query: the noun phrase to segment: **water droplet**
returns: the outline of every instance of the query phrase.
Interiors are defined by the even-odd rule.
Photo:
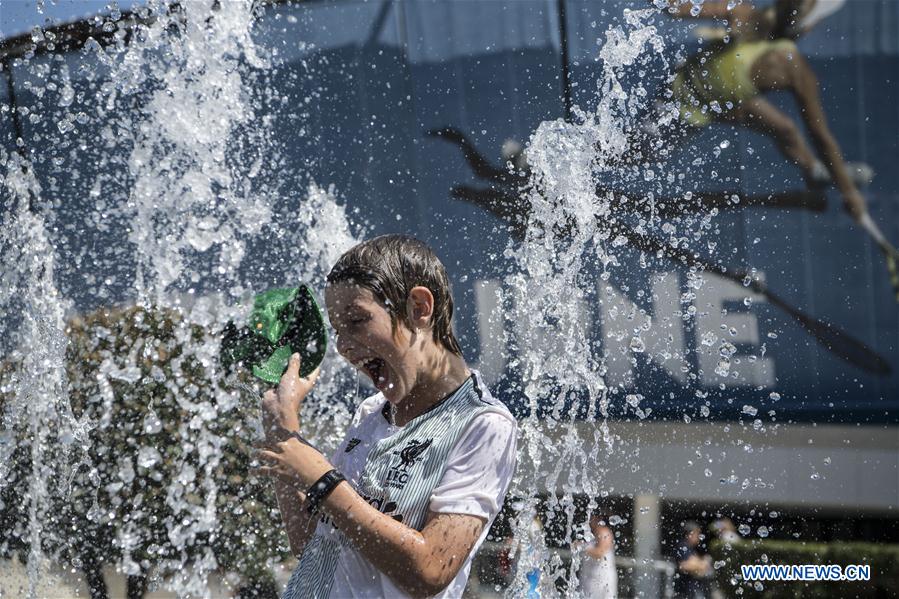
[[[74,89],[69,85],[65,85],[60,92],[60,95],[57,103],[61,107],[67,107],[71,105],[74,99],[75,95]]]
[[[729,358],[733,356],[736,352],[736,347],[731,343],[726,341],[721,343],[719,347],[719,355],[725,358]]]
[[[146,434],[154,434],[160,432],[162,429],[162,423],[159,417],[154,411],[150,411],[145,418],[143,424],[143,429]]]
[[[100,522],[102,517],[103,513],[95,500],[90,508],[87,513],[87,517],[90,521],[95,522]]]
[[[725,357],[721,357],[716,364],[715,373],[722,377],[727,377],[729,373],[731,364],[730,359]]]
[[[139,450],[137,460],[138,466],[145,468],[150,468],[161,460],[161,456],[158,450],[154,447],[148,446],[144,446]]]

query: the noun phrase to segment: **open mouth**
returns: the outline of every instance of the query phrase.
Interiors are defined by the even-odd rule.
[[[362,369],[368,374],[377,389],[382,390],[387,387],[388,379],[388,374],[385,360],[378,358],[370,358],[362,361]]]

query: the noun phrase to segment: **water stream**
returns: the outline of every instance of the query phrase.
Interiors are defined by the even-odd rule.
[[[49,183],[42,191],[27,159],[14,152],[0,155],[4,201],[12,201],[1,226],[0,312],[23,315],[0,323],[11,340],[2,391],[4,432],[0,449],[0,479],[18,484],[27,519],[16,530],[20,544],[27,547],[31,597],[50,557],[76,569],[97,556],[66,542],[69,535],[102,540],[120,572],[171,588],[182,596],[210,596],[210,574],[227,570],[229,580],[261,580],[287,550],[270,529],[258,523],[273,517],[247,476],[240,449],[254,437],[255,399],[221,382],[217,335],[227,321],[245,315],[251,295],[268,286],[303,280],[319,291],[335,258],[364,234],[365,224],[349,214],[338,189],[313,182],[277,143],[270,114],[293,108],[270,81],[280,57],[253,37],[259,2],[233,0],[225,2],[151,3],[138,8],[128,29],[118,9],[96,20],[114,39],[104,45],[92,38],[72,57],[36,55],[16,60],[39,104],[64,108],[63,117],[48,124],[37,109],[18,115],[42,133],[42,147],[22,149],[26,157],[46,152],[39,167]],[[574,108],[574,119],[543,121],[528,141],[529,184],[520,191],[530,206],[524,243],[510,242],[504,256],[515,266],[506,277],[504,297],[527,415],[522,424],[518,473],[511,494],[516,497],[515,549],[522,556],[511,595],[527,593],[529,572],[540,570],[543,596],[553,595],[557,577],[572,581],[580,557],[567,564],[545,546],[536,516],[547,512],[564,521],[568,544],[581,535],[585,524],[576,517],[576,496],[605,497],[610,491],[588,471],[614,457],[616,439],[605,422],[611,402],[624,403],[642,419],[641,396],[606,383],[609,357],[581,316],[589,303],[617,301],[609,279],[641,269],[652,272],[663,257],[635,247],[625,231],[655,235],[678,248],[704,246],[711,215],[662,217],[653,202],[672,182],[655,179],[651,167],[622,167],[630,137],[655,102],[632,72],[666,63],[663,40],[653,24],[657,9],[630,10],[602,35],[596,50],[599,68],[594,108]],[[626,338],[623,361],[647,351],[646,331],[665,321],[610,309],[611,322]],[[324,426],[312,436],[326,447],[332,445],[348,415],[346,403],[318,400],[306,407]],[[353,373],[332,355],[315,398],[358,393]],[[640,209],[622,218],[617,196],[600,189],[611,181],[622,185],[641,181],[647,192],[629,201]],[[701,284],[702,272],[692,268],[677,318],[690,315],[690,287]],[[731,351],[722,345],[720,368],[727,376]],[[80,297],[77,317],[65,289]],[[31,38],[45,44],[48,34],[37,27]],[[60,501],[73,505],[55,514]],[[637,295],[658,293],[651,285]]]

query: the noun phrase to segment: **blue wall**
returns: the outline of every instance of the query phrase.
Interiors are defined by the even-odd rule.
[[[302,174],[322,184],[333,184],[349,206],[360,210],[372,233],[409,232],[428,240],[444,260],[453,279],[458,309],[457,327],[469,360],[477,363],[482,340],[474,312],[476,282],[501,279],[508,265],[500,257],[509,237],[499,223],[479,210],[450,197],[451,186],[476,182],[455,147],[423,135],[430,128],[452,125],[468,133],[484,154],[498,162],[501,143],[508,138],[526,139],[541,121],[563,116],[559,23],[556,1],[512,0],[488,2],[320,2],[270,9],[258,27],[258,42],[277,49],[285,61],[272,72],[272,82],[292,100],[276,117],[272,130]],[[847,331],[892,363],[894,373],[885,377],[866,373],[832,356],[791,318],[759,298],[747,309],[738,298],[724,304],[730,313],[749,313],[756,340],[737,345],[744,361],[764,347],[770,373],[721,390],[708,370],[700,376],[701,331],[690,320],[682,324],[688,374],[680,377],[641,356],[621,392],[613,396],[613,413],[633,418],[622,397],[629,386],[646,396],[641,408],[652,407],[651,417],[704,418],[699,407],[708,402],[709,418],[742,419],[742,405],[752,404],[761,415],[775,409],[776,420],[874,422],[895,422],[899,408],[899,314],[880,255],[850,221],[833,191],[824,213],[755,208],[718,216],[721,246],[737,249],[727,263],[753,266],[764,272],[769,286],[790,303]],[[899,4],[891,0],[859,0],[851,3],[799,43],[820,77],[829,122],[848,159],[870,162],[878,176],[865,192],[873,215],[895,243],[899,241]],[[799,170],[786,163],[768,139],[744,130],[713,125],[668,165],[672,172],[686,172],[698,189],[720,188],[725,177],[737,177],[743,194],[803,188]],[[620,22],[623,8],[644,3],[568,1],[567,21],[574,101],[587,108],[595,104],[598,41],[609,25]],[[125,243],[112,232],[99,233],[83,226],[62,233],[68,253],[81,257],[78,266],[60,274],[64,291],[84,308],[106,301],[79,274],[111,247]],[[67,203],[58,209],[62,221],[78,220],[90,202],[83,181],[61,180],[49,157],[63,150],[49,149],[36,167],[42,180],[55,175]],[[659,16],[655,22],[669,41],[670,59],[697,47],[688,27]],[[697,151],[705,152],[723,139],[732,141],[716,163],[688,166]],[[658,307],[634,294],[646,281],[621,292],[626,281],[612,280],[623,296],[651,314]],[[250,258],[245,276],[261,287],[277,278],[278,264],[266,272],[253,270]],[[37,148],[53,119],[31,128],[26,123],[26,145]],[[505,401],[517,403],[514,371],[497,384]],[[603,339],[601,309],[596,301],[588,309],[596,339]],[[773,101],[796,117],[793,99],[779,94]],[[127,296],[127,277],[120,277],[109,297]],[[20,89],[20,106],[37,103],[30,91]],[[4,144],[9,144],[10,120],[3,115]],[[100,166],[82,163],[78,168],[86,175]],[[86,139],[97,133],[87,126],[77,132]],[[681,272],[675,286],[686,291],[686,277]],[[17,82],[28,77],[29,66],[16,73]],[[660,260],[654,270],[676,270]],[[661,73],[646,78],[657,85]]]

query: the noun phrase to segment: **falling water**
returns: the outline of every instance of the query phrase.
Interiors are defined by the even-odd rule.
[[[606,292],[610,276],[648,267],[645,254],[634,264],[624,251],[629,242],[621,233],[624,226],[644,234],[665,231],[662,219],[652,214],[653,191],[640,201],[650,205],[649,217],[638,221],[622,214],[613,194],[599,189],[612,176],[619,185],[638,177],[645,178],[647,168],[626,166],[625,155],[648,109],[672,119],[671,107],[654,107],[641,78],[628,85],[626,76],[656,60],[668,65],[662,39],[651,22],[658,10],[625,10],[621,24],[608,28],[597,57],[601,64],[595,110],[574,109],[574,120],[544,121],[532,135],[526,152],[532,175],[523,193],[531,206],[524,243],[511,243],[506,252],[517,267],[506,279],[513,329],[517,331],[515,345],[522,362],[522,384],[530,416],[524,421],[521,465],[511,494],[525,498],[512,529],[521,555],[512,595],[523,596],[531,584],[526,577],[537,565],[542,571],[539,589],[542,597],[556,594],[555,580],[566,579],[569,593],[575,593],[579,557],[576,551],[567,569],[557,554],[541,546],[542,531],[531,523],[539,512],[537,488],[550,491],[544,513],[563,520],[569,545],[585,525],[575,520],[575,494],[592,497],[588,512],[598,509],[595,499],[609,495],[607,487],[591,473],[614,456],[614,439],[605,420],[613,397],[604,380],[608,357],[595,341],[595,334],[583,326],[587,302],[612,301]],[[603,325],[624,328],[631,339],[628,350],[636,354],[642,351],[647,330],[628,323],[628,315],[611,312],[613,320]],[[628,403],[636,409],[640,398],[628,395]],[[542,556],[533,558],[534,547],[542,547]]]
[[[538,590],[542,596],[555,596],[558,581],[563,581],[569,594],[575,595],[580,554],[574,550],[569,563],[542,542],[545,533],[533,523],[541,512],[563,525],[565,545],[589,534],[584,520],[578,521],[576,496],[588,496],[587,515],[604,507],[596,503],[614,492],[602,480],[603,465],[626,458],[607,422],[613,402],[620,404],[619,412],[645,419],[653,409],[642,405],[641,388],[622,393],[624,386],[606,384],[613,361],[635,366],[640,355],[682,363],[687,349],[674,344],[669,332],[704,317],[693,304],[704,281],[703,265],[685,265],[685,290],[666,274],[676,252],[714,253],[713,222],[718,210],[698,208],[694,191],[679,177],[659,174],[678,139],[653,138],[650,154],[635,161],[630,153],[652,133],[663,129],[677,117],[677,104],[648,94],[646,72],[672,72],[662,38],[654,25],[659,10],[624,10],[620,23],[609,27],[596,55],[600,64],[595,109],[573,108],[574,119],[543,122],[531,136],[526,153],[531,178],[521,192],[530,208],[524,242],[511,242],[505,252],[515,266],[505,280],[514,351],[518,355],[528,415],[523,424],[520,465],[511,494],[522,499],[512,528],[519,560],[511,596],[523,596],[534,584],[533,571],[541,570]],[[732,362],[735,346],[709,332],[698,351],[717,355],[715,373],[724,380],[740,376]],[[661,289],[673,296],[674,308],[651,315],[624,301],[611,281],[627,281],[636,297],[657,299]],[[606,334],[621,339],[620,352],[597,342],[597,333],[584,326],[588,306],[601,306]],[[702,165],[709,159],[702,150],[693,150],[692,165]],[[673,198],[683,211],[664,210],[662,198]],[[727,141],[709,151],[716,158]],[[639,564],[635,576],[642,576],[648,564]],[[698,412],[708,416],[708,401]],[[549,494],[541,507],[541,489]],[[696,391],[700,400],[708,394]]]
[[[68,303],[59,293],[55,283],[56,262],[49,235],[42,217],[32,210],[32,204],[39,202],[42,196],[29,164],[17,154],[9,155],[2,153],[0,159],[7,167],[2,182],[12,208],[0,231],[0,248],[8,264],[16,264],[16,269],[4,268],[0,296],[0,306],[13,309],[22,316],[16,331],[4,330],[21,342],[13,357],[20,365],[9,385],[15,388],[11,401],[3,406],[2,421],[5,436],[20,434],[20,439],[26,440],[30,467],[27,483],[28,504],[27,537],[30,548],[28,559],[29,595],[35,595],[37,581],[47,570],[41,541],[59,525],[48,501],[48,485],[52,484],[55,490],[65,491],[70,474],[71,446],[77,442],[84,444],[88,425],[74,418],[67,400],[65,356],[64,314]],[[7,484],[21,484],[10,471],[13,467],[16,438],[4,438],[0,449],[0,489]]]
[[[229,319],[245,319],[253,294],[276,282],[287,286],[303,280],[322,290],[327,269],[356,239],[334,189],[323,189],[286,164],[272,133],[271,116],[282,100],[266,81],[276,61],[253,41],[254,1],[180,4],[150,2],[127,21],[116,8],[102,22],[113,43],[86,40],[77,62],[36,60],[25,87],[61,118],[50,124],[33,110],[30,124],[46,127],[45,144],[51,151],[49,192],[42,193],[27,162],[17,155],[2,155],[4,193],[15,200],[2,229],[2,309],[23,314],[21,323],[3,323],[16,333],[15,373],[4,378],[4,459],[29,443],[27,540],[31,597],[43,573],[45,548],[74,567],[86,565],[76,546],[66,542],[67,529],[78,539],[112,534],[110,560],[127,576],[148,577],[184,596],[210,596],[209,574],[224,565],[252,578],[284,549],[265,545],[281,537],[253,529],[272,520],[253,493],[265,493],[264,482],[245,478],[248,445],[258,427],[256,400],[220,381],[218,333]],[[57,287],[59,260],[67,260],[66,278],[74,272],[103,290],[84,301],[102,308],[77,318],[66,318],[73,305]],[[55,238],[44,219],[90,223],[103,238],[96,249]],[[346,387],[351,374],[332,357],[316,397],[332,395]],[[339,406],[311,402],[307,409],[332,412],[315,438],[328,447],[346,414]],[[243,548],[217,555],[211,547],[215,538],[240,542]],[[265,256],[263,268],[247,268],[248,247]],[[82,362],[67,380],[66,352]],[[91,144],[71,141],[89,129],[96,131]],[[51,508],[62,501],[65,522],[57,522]],[[35,43],[48,41],[39,27],[31,34]],[[121,294],[113,299],[105,290],[117,284]],[[259,550],[245,549],[258,536]]]
[[[55,179],[42,192],[27,162],[17,155],[2,155],[4,191],[16,201],[2,229],[1,308],[25,315],[16,328],[19,351],[15,376],[4,384],[4,429],[30,441],[28,488],[31,595],[40,572],[52,492],[66,498],[67,485],[50,490],[47,483],[62,478],[92,489],[80,499],[90,520],[112,530],[118,568],[130,576],[147,576],[157,567],[163,582],[182,595],[209,595],[209,574],[223,565],[210,540],[226,535],[223,516],[253,519],[260,504],[242,495],[238,507],[223,504],[229,440],[253,429],[254,423],[238,419],[241,429],[225,430],[219,423],[256,408],[235,389],[211,383],[219,379],[217,334],[228,319],[241,318],[263,283],[305,281],[322,290],[325,272],[358,235],[333,190],[307,181],[289,165],[273,137],[270,113],[283,103],[267,80],[277,58],[254,43],[254,1],[215,2],[188,3],[182,8],[154,1],[140,10],[130,30],[106,45],[88,39],[75,66],[61,61],[35,64],[40,101],[65,109],[48,133],[46,145],[57,148],[49,170],[71,176],[71,187]],[[624,11],[624,22],[609,29],[598,55],[601,63],[596,109],[575,109],[573,121],[544,121],[532,136],[526,153],[533,173],[525,193],[531,208],[525,242],[506,248],[515,268],[505,281],[528,412],[512,494],[523,498],[514,530],[523,555],[511,594],[522,595],[531,569],[543,570],[543,591],[551,596],[556,577],[573,580],[578,555],[567,569],[532,524],[538,512],[537,489],[551,489],[547,510],[564,518],[569,543],[584,525],[575,521],[575,495],[605,497],[604,482],[586,474],[610,457],[616,442],[605,421],[611,402],[622,399],[604,382],[609,356],[601,351],[580,315],[591,302],[611,300],[609,278],[617,273],[649,268],[655,258],[640,251],[635,263],[627,262],[634,248],[613,224],[620,221],[639,232],[674,236],[679,229],[709,230],[709,216],[663,218],[652,203],[663,187],[647,168],[619,168],[632,131],[652,101],[641,83],[629,84],[625,75],[653,60],[665,61],[661,37],[651,23],[656,10]],[[85,198],[91,210],[84,220],[107,236],[96,260],[79,255],[66,266],[100,288],[120,285],[122,297],[91,295],[87,304],[102,310],[84,321],[65,318],[71,303],[60,290],[53,210],[83,209]],[[128,446],[106,472],[97,472],[90,433],[114,435],[125,423],[116,419],[126,409],[139,416],[140,447]],[[596,190],[610,175],[649,184],[642,219],[620,217],[612,194]],[[70,381],[63,364],[67,350],[68,344],[84,343],[92,379]],[[645,351],[645,327],[632,325],[630,314],[609,311],[634,354]],[[323,401],[305,407],[331,417],[316,438],[332,444],[346,414]],[[352,377],[332,359],[314,398],[333,396]],[[5,437],[0,445],[0,474],[7,467],[20,442]],[[262,531],[246,527],[240,542],[262,547]],[[92,127],[92,144],[70,144],[73,132]],[[641,397],[633,393],[622,400],[642,419]],[[113,10],[103,25],[116,32],[123,15]],[[688,272],[688,288],[701,284],[701,272]],[[72,71],[86,81],[86,90],[77,88]],[[700,242],[693,236],[676,240],[684,245]],[[142,485],[162,488],[154,498]],[[722,345],[722,371],[730,350]],[[85,400],[71,400],[88,388]]]

